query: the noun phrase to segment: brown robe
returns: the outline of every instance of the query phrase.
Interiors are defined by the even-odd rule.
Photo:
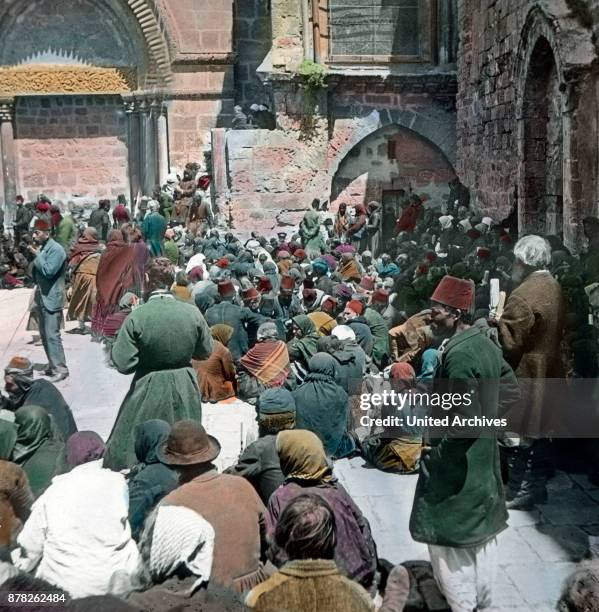
[[[512,367],[521,384],[521,398],[519,416],[522,428],[519,433],[534,437],[542,431],[548,432],[549,424],[546,420],[552,416],[551,401],[547,394],[544,379],[559,378],[564,376],[560,353],[560,345],[563,337],[565,318],[565,301],[559,284],[547,271],[539,271],[530,275],[511,294],[507,300],[504,311],[498,322],[499,336],[506,360]]]
[[[95,253],[86,256],[78,266],[74,278],[71,297],[67,315],[67,320],[78,320],[82,321],[91,320],[93,308],[96,298],[96,276],[101,254]]]
[[[213,402],[221,401],[235,396],[236,392],[236,384],[235,369],[231,353],[221,342],[213,339],[213,349],[212,353],[208,359],[201,361],[194,360],[192,364],[197,373],[198,379],[198,385],[200,389],[202,400]]]
[[[215,541],[211,580],[226,587],[231,587],[240,592],[247,591],[265,579],[267,575],[261,562],[265,507],[251,484],[242,477],[219,473],[215,470],[203,474],[174,490],[162,502],[167,504],[187,507],[197,512],[212,525],[215,532]]]

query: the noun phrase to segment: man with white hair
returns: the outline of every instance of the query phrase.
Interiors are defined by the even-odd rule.
[[[515,244],[512,280],[516,287],[508,298],[502,317],[495,322],[506,361],[511,365],[520,382],[522,397],[518,414],[520,445],[511,450],[509,461],[509,480],[506,494],[509,509],[530,509],[537,503],[543,503],[547,498],[546,483],[549,472],[548,449],[549,442],[541,436],[548,431],[548,421],[551,416],[551,405],[544,379],[564,377],[560,355],[560,346],[564,332],[565,312],[565,301],[559,284],[548,270],[551,260],[551,247],[545,239],[536,235],[527,235]]]

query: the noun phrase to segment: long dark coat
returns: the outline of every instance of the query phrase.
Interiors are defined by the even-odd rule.
[[[451,427],[452,435],[431,440],[431,450],[423,454],[410,522],[410,532],[416,541],[437,545],[455,547],[469,547],[483,544],[507,527],[507,517],[497,442],[491,431],[487,429],[484,436],[476,437],[465,428]],[[434,390],[439,393],[459,393],[472,392],[470,405],[453,406],[447,411],[433,408],[433,417],[449,416],[450,424],[455,415],[466,417],[483,416],[494,419],[503,410],[503,401],[512,400],[517,393],[517,384],[513,373],[502,357],[501,350],[479,329],[471,328],[453,336],[447,344],[435,375]],[[505,379],[506,396],[500,396],[499,381]],[[464,437],[458,437],[462,431]]]

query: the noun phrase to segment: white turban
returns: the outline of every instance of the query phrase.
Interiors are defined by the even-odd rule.
[[[451,215],[447,215],[439,217],[439,222],[441,226],[442,229],[448,229],[451,227],[453,220],[453,216]]]
[[[355,333],[351,327],[344,325],[338,325],[332,330],[331,335],[343,341],[348,340],[356,340]]]

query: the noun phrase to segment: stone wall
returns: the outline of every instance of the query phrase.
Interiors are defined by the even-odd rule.
[[[435,205],[440,205],[446,198],[449,192],[448,182],[455,177],[455,171],[442,152],[430,142],[411,130],[391,125],[379,130],[356,145],[342,162],[333,180],[331,199],[341,202],[345,202],[352,205],[365,204],[373,200],[382,201],[384,191],[403,189],[407,191],[411,189]]]
[[[27,199],[32,199],[42,192],[52,199],[66,202],[74,196],[80,195],[92,198],[107,197],[114,199],[120,193],[129,194],[126,120],[120,98],[108,96],[76,97],[39,97],[19,98],[15,122],[16,150],[20,173],[17,191]]]
[[[567,241],[573,246],[583,215],[595,212],[598,197],[597,170],[598,157],[596,76],[594,66],[598,57],[592,40],[599,23],[595,2],[593,11],[580,11],[580,3],[563,0],[536,2],[525,0],[459,0],[460,44],[458,66],[459,91],[457,98],[457,171],[463,183],[471,189],[473,205],[498,220],[506,217],[519,205],[520,231],[540,230],[539,226],[531,228],[527,219],[538,215],[529,203],[538,200],[538,189],[560,195],[559,185],[533,180],[539,168],[526,162],[546,163],[538,159],[539,146],[549,157],[556,141],[555,125],[562,129],[563,163],[563,230]],[[550,89],[555,86],[551,106],[543,112],[527,114],[526,105],[536,86],[530,82],[540,72],[534,63],[535,49],[545,40],[556,66],[557,75],[553,82],[537,85]],[[547,132],[547,142],[532,146],[528,136],[538,134],[534,121],[551,123],[542,131]],[[541,225],[550,232],[553,221],[542,213]],[[561,116],[562,125],[552,120],[550,116]],[[550,169],[555,161],[547,158],[546,165]]]
[[[235,99],[236,103],[246,108],[253,103],[269,103],[269,96],[263,85],[256,74],[256,69],[262,64],[272,45],[272,31],[269,0],[236,0],[235,4],[234,41],[237,58],[235,68]]]

